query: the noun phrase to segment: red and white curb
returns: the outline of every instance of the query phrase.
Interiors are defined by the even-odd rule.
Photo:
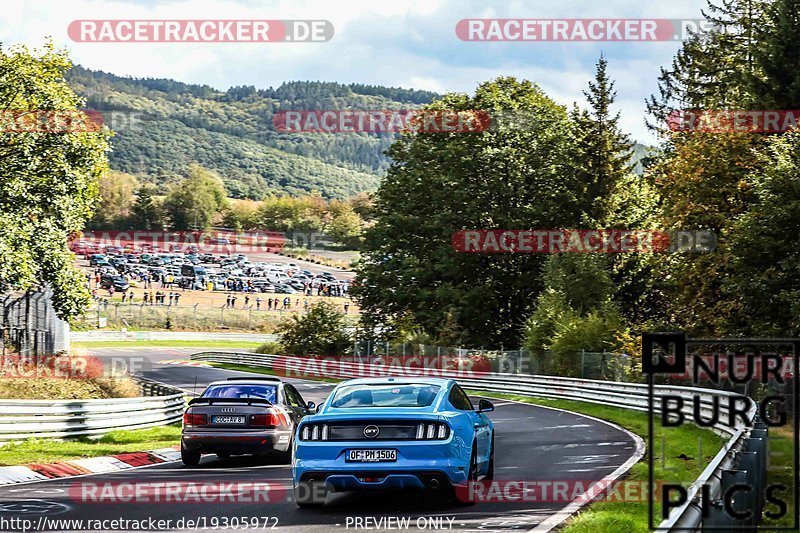
[[[86,458],[46,464],[35,463],[26,465],[0,467],[0,486],[21,483],[25,483],[77,476],[115,472],[135,468],[177,461],[180,459],[180,451],[174,448],[164,448],[150,451],[125,453],[109,456]]]

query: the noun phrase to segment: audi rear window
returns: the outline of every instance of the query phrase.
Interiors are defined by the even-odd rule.
[[[375,385],[360,385],[344,386],[338,389],[331,403],[332,408],[384,407],[425,407],[430,406],[441,388],[437,385],[425,384],[377,384]]]
[[[265,399],[271,403],[275,403],[277,398],[277,387],[273,385],[244,385],[238,384],[236,385],[218,385],[209,387],[202,395],[201,397],[239,399],[246,399],[250,398]]]

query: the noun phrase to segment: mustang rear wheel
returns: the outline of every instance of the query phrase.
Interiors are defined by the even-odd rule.
[[[472,506],[476,503],[472,495],[472,489],[470,485],[477,482],[478,476],[477,449],[473,443],[470,459],[468,472],[465,487],[453,487],[451,499],[456,505],[465,507]]]
[[[492,480],[494,475],[494,465],[495,449],[495,445],[494,434],[492,434],[491,444],[491,448],[489,460],[487,468],[487,472],[484,479],[488,480]]]
[[[471,454],[470,461],[468,476],[468,481],[478,481],[478,469],[477,454],[477,450],[475,445],[473,445]]]

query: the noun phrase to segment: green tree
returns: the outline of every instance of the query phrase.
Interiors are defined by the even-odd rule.
[[[375,196],[375,224],[366,231],[364,250],[358,269],[358,284],[353,288],[364,314],[391,330],[397,320],[410,315],[415,323],[434,338],[446,321],[454,321],[465,334],[465,345],[481,346],[519,343],[521,329],[529,307],[542,287],[538,275],[544,257],[539,254],[505,254],[455,253],[451,243],[454,232],[464,229],[508,229],[574,227],[581,221],[576,184],[570,177],[568,163],[573,146],[570,141],[571,125],[565,109],[551,100],[533,83],[506,76],[480,85],[472,98],[464,94],[449,94],[427,108],[433,110],[481,110],[498,115],[533,118],[520,125],[501,121],[490,131],[469,133],[421,133],[405,135],[390,147],[393,164]]]
[[[710,28],[697,32],[683,42],[669,68],[662,68],[658,83],[659,93],[648,98],[648,109],[655,121],[650,123],[652,128],[663,130],[670,112],[682,109],[749,109],[754,99],[745,81],[759,75],[754,55],[758,47],[756,28],[763,23],[763,13],[769,2],[765,0],[710,0],[704,16]]]
[[[326,229],[327,233],[336,241],[352,247],[358,246],[361,238],[363,227],[363,220],[353,209],[348,203],[332,200],[329,205],[328,211],[330,216],[330,221]]]
[[[73,266],[74,257],[67,248],[68,237],[82,229],[97,199],[98,181],[107,170],[108,131],[79,131],[54,133],[47,131],[18,132],[11,128],[0,130],[0,271],[0,291],[20,290],[44,283],[52,285],[54,308],[63,319],[75,316],[84,310],[89,301],[89,294],[84,284],[84,276]],[[49,110],[70,114],[85,104],[64,81],[64,74],[72,66],[65,52],[56,51],[49,42],[42,50],[31,51],[21,46],[0,50],[0,109],[27,112]]]
[[[752,50],[753,60],[756,67],[754,74],[749,77],[756,104],[759,109],[770,109],[791,110],[800,108],[800,0],[775,0],[766,9],[762,23],[757,26],[756,34],[759,45]]]
[[[318,355],[327,356],[342,355],[349,349],[351,341],[350,335],[347,331],[344,313],[328,302],[318,302],[312,306],[305,315],[294,315],[279,324],[277,330],[281,337],[281,343],[288,354],[301,356]]]
[[[609,80],[607,73],[607,60],[601,56],[597,63],[595,78],[589,85],[589,90],[584,92],[590,106],[589,110],[573,110],[572,117],[575,124],[576,140],[573,160],[578,182],[583,184],[582,191],[583,209],[588,215],[590,222],[604,223],[608,216],[610,197],[617,184],[632,172],[633,167],[631,163],[633,143],[619,128],[619,113],[612,114],[611,107],[615,101],[616,93],[613,82]]]
[[[132,207],[129,222],[131,229],[140,230],[161,230],[164,224],[164,218],[162,204],[156,196],[156,186],[152,184],[144,184],[137,190],[136,199]]]
[[[139,187],[138,179],[132,175],[120,172],[110,171],[99,179],[99,200],[94,215],[89,223],[90,227],[94,229],[121,229],[129,225],[133,207],[136,200],[136,192]]]
[[[626,332],[626,326],[622,315],[612,299],[614,288],[608,272],[608,263],[605,257],[594,254],[555,254],[548,257],[544,270],[545,291],[538,298],[536,307],[526,323],[524,346],[542,361],[547,370],[556,372],[562,375],[577,375],[579,364],[577,353],[583,350],[591,351],[614,350],[621,348]],[[548,360],[546,352],[550,352]]]
[[[214,218],[226,204],[226,194],[222,181],[216,174],[196,165],[189,167],[187,178],[173,186],[164,201],[164,209],[174,229],[178,230],[197,229],[206,229],[211,225]]]
[[[730,240],[736,221],[748,211],[754,200],[751,172],[760,166],[759,156],[763,143],[761,136],[748,133],[690,133],[679,135],[680,139],[654,168],[655,182],[662,200],[660,217],[663,230],[710,230],[718,237],[718,247],[711,252],[701,253],[658,254],[655,265],[655,277],[669,282],[665,287],[666,320],[675,327],[686,329],[697,335],[724,335],[731,329],[730,319],[736,312],[736,300],[724,297],[722,290],[724,280],[732,275]]]
[[[746,335],[791,337],[800,335],[800,251],[796,245],[800,229],[800,133],[795,132],[773,137],[764,160],[753,172],[754,192],[756,199],[751,209],[737,221],[731,236],[732,275],[722,280],[725,300],[737,302],[738,320],[735,324],[739,332]]]
[[[257,218],[263,228],[269,231],[285,231],[318,232],[324,229],[327,206],[325,200],[318,194],[295,198],[288,196],[276,196],[264,198],[258,211]]]

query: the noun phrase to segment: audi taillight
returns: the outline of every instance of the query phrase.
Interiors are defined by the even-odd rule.
[[[273,412],[262,414],[256,414],[250,415],[250,425],[269,428],[273,428],[279,426],[281,422],[280,416]]]
[[[201,426],[207,424],[207,414],[196,414],[189,412],[185,412],[183,416],[183,426]]]

